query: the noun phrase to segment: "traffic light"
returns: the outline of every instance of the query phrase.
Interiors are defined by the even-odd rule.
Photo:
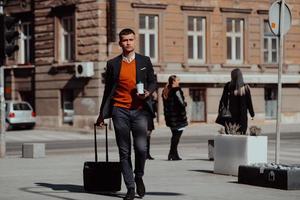
[[[3,59],[3,61],[7,55],[9,57],[13,55],[13,53],[19,49],[19,47],[16,43],[16,40],[18,40],[19,33],[17,29],[18,23],[18,19],[14,17],[5,15],[0,15],[0,59]]]

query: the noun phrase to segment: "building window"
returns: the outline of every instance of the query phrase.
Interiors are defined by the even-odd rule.
[[[26,23],[22,23],[20,26],[20,35],[19,44],[18,59],[18,63],[21,64],[30,64],[32,60],[32,54],[31,49],[32,51],[31,44],[32,38],[31,23],[27,22]]]
[[[242,19],[236,19],[228,18],[226,22],[226,30],[227,50],[227,63],[234,64],[242,64],[243,62],[243,44],[244,20]]]
[[[62,62],[74,61],[75,59],[75,36],[74,32],[75,28],[74,18],[73,16],[69,16],[67,17],[62,17],[60,20],[61,24],[60,39],[60,50],[59,48],[60,53],[60,57]]]
[[[196,63],[194,62],[201,63],[205,63],[205,59],[206,41],[206,21],[204,17],[195,17],[189,16],[188,19],[188,62],[191,63]]]
[[[139,47],[140,53],[151,58],[152,62],[157,62],[158,60],[158,16],[156,15],[147,15],[141,14],[139,17]]]
[[[194,88],[196,89],[190,89],[190,96],[192,100],[191,107],[191,119],[189,119],[193,122],[204,122],[206,119],[205,115],[206,111],[205,96],[205,89],[198,89]]]
[[[265,115],[266,119],[274,119],[276,118],[277,110],[277,88],[273,87],[268,87],[266,88],[265,89]]]
[[[276,64],[278,61],[278,38],[271,32],[268,21],[264,21],[264,30],[263,47],[264,63],[269,64]]]

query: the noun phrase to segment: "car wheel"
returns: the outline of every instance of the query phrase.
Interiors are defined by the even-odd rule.
[[[29,125],[28,124],[27,129],[34,129],[35,125],[33,124],[34,125]]]
[[[11,126],[9,123],[10,122],[5,122],[5,130],[7,131],[11,130],[12,127]]]

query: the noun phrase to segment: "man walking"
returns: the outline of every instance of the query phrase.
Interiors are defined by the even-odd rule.
[[[122,54],[108,61],[107,64],[105,80],[105,87],[99,115],[96,124],[102,127],[104,123],[104,119],[108,118],[112,118],[116,136],[116,141],[119,149],[119,153],[123,177],[127,188],[127,193],[123,200],[133,200],[135,196],[135,184],[137,193],[142,198],[145,194],[145,188],[143,180],[145,162],[146,158],[147,126],[147,118],[153,111],[149,97],[156,87],[156,81],[152,64],[149,57],[143,56],[139,54],[135,53],[135,34],[133,30],[129,29],[123,29],[119,34],[119,44],[122,49]],[[135,168],[133,173],[131,158],[131,133],[132,133],[135,156]],[[142,85],[144,89],[138,93],[137,88],[137,84]]]

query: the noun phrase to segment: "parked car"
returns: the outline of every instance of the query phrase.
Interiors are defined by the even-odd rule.
[[[6,101],[5,103],[6,117],[6,129],[8,130],[15,127],[21,127],[32,128],[35,126],[36,120],[36,115],[31,106],[28,102],[22,101]]]
[[[72,102],[67,101],[63,103],[63,123],[68,123],[72,124],[73,122],[74,111],[73,104]]]

